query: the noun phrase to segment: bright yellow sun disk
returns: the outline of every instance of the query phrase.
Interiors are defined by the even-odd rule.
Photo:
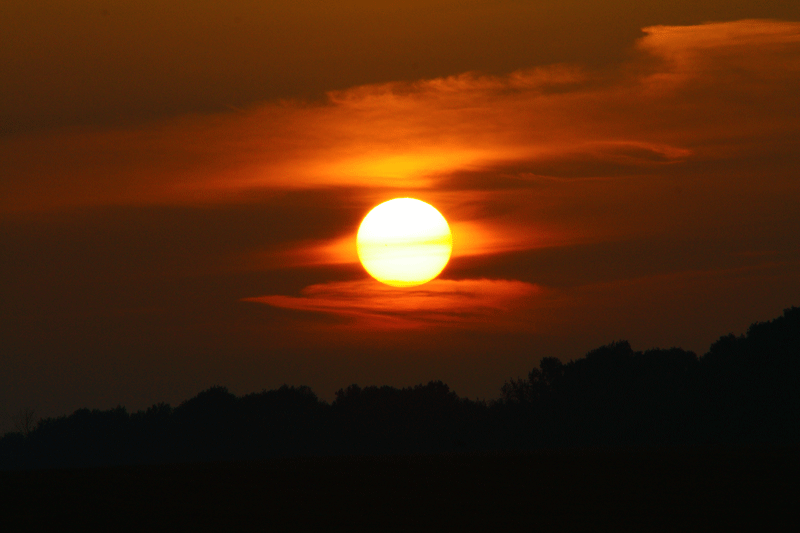
[[[380,204],[368,213],[362,222],[357,235],[357,250],[360,261],[371,276],[386,284],[398,287],[405,287],[423,284],[435,278],[443,269],[449,260],[452,250],[452,236],[446,220],[434,207],[422,201],[410,198],[398,198]]]

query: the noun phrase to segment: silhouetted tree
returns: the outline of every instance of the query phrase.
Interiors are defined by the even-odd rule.
[[[708,424],[712,430],[708,439],[717,442],[794,442],[800,439],[800,308],[794,307],[784,310],[783,316],[767,322],[752,324],[744,336],[725,335],[712,345],[701,361],[705,375]]]
[[[441,381],[432,381],[427,384],[400,389],[388,386],[378,387],[373,386],[362,388],[355,384],[338,391],[332,409],[339,432],[338,440],[342,449],[363,453],[422,452],[443,451],[467,448],[473,440],[474,425],[475,419],[486,408],[485,404],[461,399]]]
[[[39,419],[36,417],[35,410],[30,408],[24,408],[19,410],[19,411],[16,415],[12,416],[12,420],[15,430],[26,437],[34,430]]]
[[[320,401],[315,393],[307,386],[289,386],[285,384],[278,389],[249,394],[239,399],[238,408],[241,419],[240,437],[244,443],[245,454],[249,457],[269,455],[300,455],[320,452],[325,438],[328,404]]]
[[[14,419],[16,430],[0,438],[0,468],[60,467],[204,460],[256,459],[269,457],[320,454],[409,453],[567,446],[618,446],[716,443],[721,444],[800,443],[800,308],[792,307],[772,321],[752,324],[744,336],[721,336],[703,357],[678,348],[634,351],[627,341],[617,341],[588,352],[585,357],[564,363],[553,357],[543,357],[524,379],[513,379],[502,385],[501,400],[488,404],[460,398],[441,380],[404,388],[353,385],[338,391],[332,404],[321,401],[309,387],[287,386],[238,397],[219,385],[205,390],[174,408],[162,402],[130,415],[122,406],[107,411],[79,409],[70,415],[36,421],[33,410],[24,410]]]

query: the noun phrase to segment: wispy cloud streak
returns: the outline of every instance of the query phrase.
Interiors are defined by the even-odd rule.
[[[287,101],[268,103],[236,113],[186,117],[127,130],[57,132],[6,139],[0,146],[4,178],[0,186],[0,213],[91,205],[212,204],[261,201],[288,191],[322,191],[348,188],[351,208],[362,211],[391,197],[413,195],[437,205],[454,228],[454,257],[626,238],[667,231],[676,213],[705,227],[729,220],[755,194],[766,204],[796,191],[796,149],[800,134],[800,22],[746,20],[695,26],[646,28],[630,61],[602,73],[564,64],[533,68],[499,76],[468,73],[443,78],[362,86],[329,93],[326,102]],[[310,234],[262,252],[263,264],[333,264],[353,261],[352,227],[342,227],[334,238]],[[741,195],[713,217],[699,213],[720,190]],[[752,174],[764,175],[756,191]],[[765,160],[775,167],[766,174]]]
[[[486,327],[497,328],[510,327],[521,320],[520,310],[530,306],[532,299],[541,295],[542,289],[533,284],[511,280],[444,280],[438,279],[414,288],[400,289],[387,286],[373,280],[328,283],[312,285],[302,290],[299,296],[275,295],[247,298],[242,301],[262,303],[275,307],[328,314],[348,319],[346,327],[363,327],[391,329],[408,329],[438,327]]]

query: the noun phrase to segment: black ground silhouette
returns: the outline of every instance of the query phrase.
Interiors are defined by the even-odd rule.
[[[11,529],[99,525],[119,530],[241,530],[246,528],[405,531],[591,530],[604,529],[647,531],[744,526],[761,529],[796,517],[796,481],[800,468],[800,310],[793,307],[771,322],[753,324],[745,336],[722,336],[702,358],[680,349],[634,351],[625,340],[609,344],[567,364],[547,357],[524,378],[505,382],[500,400],[487,403],[460,398],[441,381],[407,388],[350,386],[339,391],[332,405],[320,400],[308,387],[287,387],[236,397],[223,387],[213,387],[174,408],[162,403],[130,415],[123,407],[105,411],[81,409],[70,415],[42,420],[0,438],[0,485],[6,489],[3,520]]]
[[[280,457],[471,452],[548,449],[566,447],[637,447],[751,445],[792,445],[800,443],[800,308],[793,307],[771,322],[753,324],[745,336],[722,336],[702,358],[678,348],[635,351],[623,340],[593,350],[584,357],[567,363],[547,357],[523,379],[507,381],[502,387],[502,399],[491,403],[460,398],[441,381],[407,388],[350,386],[337,392],[334,403],[321,402],[311,388],[291,386],[237,397],[223,387],[213,387],[174,408],[162,403],[130,415],[123,407],[105,411],[81,409],[68,416],[41,420],[26,431],[6,434],[0,441],[0,468],[49,468],[230,460],[257,460]]]
[[[800,468],[798,448],[558,450],[518,453],[319,457],[235,462],[213,462],[103,468],[0,472],[0,485],[13,489],[4,499],[4,523],[11,531],[32,530],[42,526],[64,530],[66,526],[146,531],[192,530],[197,531],[285,530],[306,531],[587,531],[591,530],[660,531],[757,528],[761,530],[796,518],[796,481]]]

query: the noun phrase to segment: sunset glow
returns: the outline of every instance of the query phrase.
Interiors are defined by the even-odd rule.
[[[378,205],[364,218],[357,235],[357,248],[360,261],[371,276],[385,284],[397,287],[409,287],[423,284],[438,276],[449,260],[452,250],[452,236],[446,220],[434,207],[424,202],[410,198],[397,198]]]
[[[636,349],[677,346],[702,354],[722,333],[742,334],[751,322],[773,318],[800,301],[800,2],[594,2],[451,0],[211,2],[70,0],[0,2],[0,211],[0,339],[0,402],[9,412],[40,405],[42,416],[59,415],[71,408],[175,402],[216,383],[241,393],[287,384],[308,385],[328,400],[349,383],[406,386],[441,378],[461,395],[493,399],[505,378],[525,375],[544,356],[570,360],[614,339],[628,339]]]

